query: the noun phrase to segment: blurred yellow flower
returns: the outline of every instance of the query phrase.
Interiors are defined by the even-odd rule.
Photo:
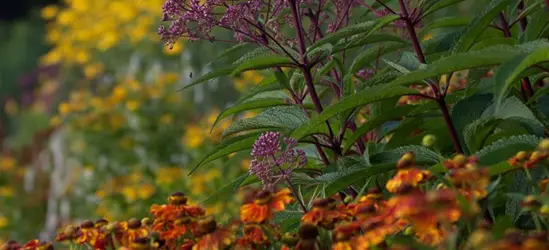
[[[49,123],[51,127],[55,127],[59,126],[62,122],[61,118],[58,116],[53,116],[52,118],[51,116]]]
[[[165,114],[160,117],[160,123],[165,124],[171,124],[173,121],[173,115],[171,114]]]
[[[11,115],[13,115],[17,113],[19,108],[17,103],[13,100],[8,100],[5,104],[4,111],[5,109],[6,114]]]
[[[15,159],[11,157],[7,156],[0,156],[0,170],[3,171],[9,171],[13,169],[15,167],[16,163]]]
[[[125,98],[126,96],[127,91],[122,87],[120,86],[118,86],[114,88],[112,95],[112,100],[115,102],[119,102]]]
[[[150,198],[155,192],[155,187],[152,185],[148,184],[144,184],[136,188],[139,190],[138,194],[139,198],[145,200]]]
[[[90,79],[94,78],[103,72],[104,68],[103,64],[99,63],[95,63],[91,64],[85,65],[83,71],[86,78]]]
[[[0,189],[0,197],[12,197],[14,193],[14,191],[12,187],[6,186],[1,186]]]
[[[188,125],[185,130],[184,143],[187,147],[192,149],[194,148],[198,148],[204,141],[204,136],[201,128],[195,125]]]
[[[6,227],[9,223],[8,219],[5,217],[0,215],[0,228],[2,228]]]
[[[164,48],[163,50],[165,54],[170,55],[179,55],[181,52],[183,48],[182,42],[180,41],[178,42],[177,42],[172,46],[168,45],[164,46]]]
[[[243,159],[240,163],[240,165],[241,169],[247,171],[249,169],[250,161],[249,159]]]
[[[58,109],[59,114],[63,116],[66,115],[71,112],[71,108],[69,104],[65,102],[61,102],[63,103],[59,104]]]
[[[183,172],[181,168],[177,167],[161,167],[163,168],[159,168],[156,174],[156,183],[159,185],[170,185],[172,184],[180,178],[183,174]]]
[[[140,103],[136,100],[130,100],[126,102],[126,106],[129,110],[134,111],[135,111],[140,107]]]
[[[423,41],[427,41],[433,38],[433,34],[432,33],[428,33],[423,36]]]
[[[123,187],[123,188],[121,193],[123,194],[125,198],[128,202],[132,202],[136,200],[138,195],[137,190],[134,188],[136,187],[128,186]]]

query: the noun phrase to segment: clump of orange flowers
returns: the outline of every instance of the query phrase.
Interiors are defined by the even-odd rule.
[[[412,249],[392,241],[393,237],[406,237],[419,244],[434,247],[443,247],[454,237],[460,234],[463,223],[475,224],[460,244],[458,249],[549,249],[547,234],[542,228],[525,233],[510,229],[501,237],[495,238],[491,230],[493,222],[481,217],[478,201],[487,198],[487,188],[491,178],[486,169],[478,166],[478,158],[459,154],[442,162],[448,172],[440,178],[432,178],[433,172],[424,169],[416,162],[414,153],[404,153],[396,164],[396,173],[387,182],[383,191],[381,183],[359,195],[349,196],[342,192],[328,197],[314,194],[307,201],[292,186],[253,190],[245,197],[240,209],[240,218],[225,225],[220,224],[200,206],[188,204],[188,199],[183,193],[177,192],[169,196],[167,204],[152,206],[150,210],[151,217],[140,220],[133,219],[123,222],[109,222],[103,219],[94,222],[86,220],[77,226],[68,226],[57,236],[56,241],[97,249],[116,249],[129,250],[138,249],[197,250],[210,249],[215,250],[226,249],[249,250],[263,249],[306,250],[321,250]],[[544,192],[549,181],[544,179],[538,183],[541,194],[526,196],[522,202],[522,207],[536,216],[549,218],[549,204],[545,204],[546,196]],[[1,250],[49,250],[54,248],[51,243],[34,240],[23,245],[8,241]],[[292,227],[284,226],[276,215],[290,208],[289,214],[298,214]],[[296,200],[305,205],[298,209],[292,203]],[[546,149],[541,142],[538,150],[542,151]]]
[[[549,154],[549,139],[543,139],[539,144],[537,149],[533,151],[529,152],[525,151],[520,151],[514,156],[509,159],[508,162],[511,166],[521,166],[527,169],[530,169],[544,160],[548,158]]]

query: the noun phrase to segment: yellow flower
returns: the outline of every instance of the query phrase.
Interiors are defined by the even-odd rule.
[[[423,41],[427,41],[433,38],[433,34],[431,33],[429,33],[425,35],[424,34]]]
[[[59,126],[62,122],[61,118],[58,116],[53,116],[52,118],[51,116],[49,123],[51,127],[55,127]]]
[[[250,161],[249,159],[245,159],[241,161],[240,164],[241,169],[247,171],[249,169]]]
[[[173,115],[171,114],[165,114],[160,117],[160,123],[165,124],[171,124],[173,121]]]
[[[183,46],[181,42],[176,42],[172,47],[172,45],[168,45],[164,46],[163,52],[168,55],[179,55],[181,52],[183,48]]]
[[[126,96],[127,91],[122,87],[120,86],[118,86],[114,88],[112,96],[112,100],[115,102],[119,102],[125,98]]]
[[[97,76],[103,72],[104,68],[103,64],[99,63],[96,63],[92,64],[85,65],[83,71],[86,78],[91,79]]]
[[[15,159],[11,157],[7,156],[0,156],[0,170],[3,171],[9,171],[13,169],[15,167],[16,163]]]
[[[190,125],[186,127],[186,129],[184,139],[184,144],[188,147],[192,149],[197,148],[204,142],[204,137],[201,128],[195,125]]]
[[[10,115],[14,115],[18,110],[18,104],[13,100],[8,100],[5,105],[4,109],[5,109],[6,114]]]
[[[132,202],[136,200],[138,195],[137,191],[135,187],[128,186],[124,186],[122,190],[122,194],[123,194],[127,201]]]
[[[8,219],[6,217],[2,216],[0,216],[0,228],[2,228],[6,227],[9,223]]]
[[[171,185],[181,177],[183,173],[182,169],[178,167],[163,167],[158,169],[158,171],[156,175],[156,183],[159,185]]]
[[[137,188],[139,191],[138,195],[140,199],[144,199],[142,200],[149,199],[155,192],[155,187],[152,185],[148,184],[144,184]]]
[[[12,197],[14,193],[14,192],[13,188],[12,188],[8,186],[3,186],[1,187],[0,188],[0,197]]]
[[[71,108],[69,104],[65,102],[63,102],[59,104],[58,109],[59,114],[63,116],[66,115],[71,112]]]
[[[140,107],[140,103],[136,100],[130,100],[126,102],[126,106],[129,110],[134,111],[135,111]]]

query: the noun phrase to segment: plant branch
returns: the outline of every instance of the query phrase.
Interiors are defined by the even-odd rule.
[[[384,3],[383,2],[379,0],[374,0],[381,5],[386,9],[393,14],[397,14],[396,12]]]
[[[457,133],[450,116],[448,108],[445,101],[445,96],[441,95],[439,89],[435,83],[429,81],[429,85],[432,89],[435,95],[435,99],[439,105],[440,109],[442,113],[449,132],[455,149],[458,154],[463,152]],[[412,21],[410,18],[408,10],[404,0],[398,0],[400,6],[401,12],[401,19],[406,23],[407,29],[412,40],[413,45],[415,53],[421,63],[426,64],[425,56],[423,52]]]

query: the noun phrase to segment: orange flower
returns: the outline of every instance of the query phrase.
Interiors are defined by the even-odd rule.
[[[198,226],[199,230],[201,236],[197,243],[193,246],[192,250],[217,250],[224,249],[231,244],[232,240],[232,234],[229,230],[222,228],[218,228],[216,221],[212,217],[208,217],[203,219],[198,222]]]
[[[143,227],[141,221],[140,221],[136,219],[130,219],[129,221],[125,222],[122,223],[122,227],[124,230],[124,235],[123,233],[122,241],[124,245],[128,245],[133,242],[137,239],[147,238],[149,236],[149,232],[147,228]]]
[[[438,245],[443,242],[447,238],[450,233],[450,232],[441,227],[437,227],[437,225],[436,224],[431,227],[425,228],[416,232],[415,235],[419,242],[432,246],[434,246]]]
[[[417,187],[421,183],[427,180],[431,176],[431,172],[427,170],[423,170],[415,168],[409,168],[407,169],[400,169],[394,177],[387,182],[386,188],[389,192],[396,193],[400,191],[405,187]]]
[[[263,229],[258,225],[251,224],[244,227],[244,236],[240,238],[235,241],[235,249],[248,249],[267,248],[270,244],[267,237],[263,231]]]
[[[264,190],[258,193],[252,203],[242,205],[240,209],[240,215],[242,223],[262,223],[273,218],[275,211],[283,211],[286,205],[293,201],[290,189],[286,188],[274,194],[266,190]]]
[[[490,182],[490,178],[487,169],[478,169],[475,167],[466,168],[456,169],[450,171],[449,178],[452,183],[465,198],[469,200],[476,199],[481,199],[487,196],[487,192],[486,189]]]
[[[22,249],[25,250],[52,250],[54,249],[52,244],[48,242],[40,242],[40,241],[35,239],[28,242],[24,245]]]
[[[318,199],[314,201],[312,209],[302,216],[301,221],[303,223],[311,224],[316,226],[317,225],[327,229],[333,229],[335,223],[346,217],[346,207],[340,207],[337,209],[336,201],[331,198],[324,198],[322,199]]]

